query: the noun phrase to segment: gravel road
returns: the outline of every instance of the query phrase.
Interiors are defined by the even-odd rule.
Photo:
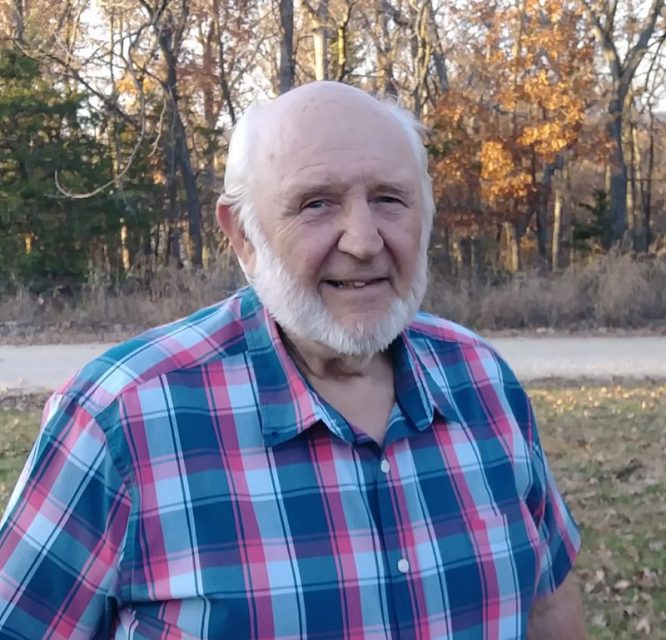
[[[507,360],[523,381],[550,378],[596,378],[600,379],[619,378],[643,378],[666,379],[666,337],[522,337],[498,338],[491,340],[498,350]],[[40,345],[20,346],[0,345],[0,391],[23,392],[49,391],[58,387],[80,367],[110,346],[106,344],[91,343],[75,345]]]

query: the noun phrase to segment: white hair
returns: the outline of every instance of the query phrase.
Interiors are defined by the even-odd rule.
[[[252,154],[257,144],[259,115],[270,105],[270,101],[256,102],[250,106],[236,124],[230,140],[224,179],[224,190],[218,201],[230,207],[232,214],[237,215],[245,232],[256,222],[255,210],[251,192],[254,164]],[[420,171],[423,208],[422,234],[426,247],[431,233],[435,209],[431,178],[428,172],[428,156],[423,140],[426,128],[410,111],[400,106],[396,99],[376,100],[396,121],[406,135]]]

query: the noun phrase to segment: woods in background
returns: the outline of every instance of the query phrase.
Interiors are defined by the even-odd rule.
[[[614,249],[645,254],[666,253],[666,0],[468,0],[162,0],[4,0],[0,7],[0,291],[25,286],[37,291],[56,286],[75,287],[92,277],[106,279],[143,278],[160,265],[209,267],[222,249],[213,216],[230,133],[239,115],[254,99],[272,96],[314,79],[335,79],[396,99],[417,113],[429,127],[428,147],[438,205],[431,259],[437,274],[497,275],[534,267],[545,273]]]

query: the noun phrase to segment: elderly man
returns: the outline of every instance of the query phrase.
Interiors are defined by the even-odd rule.
[[[570,576],[580,536],[549,473],[526,395],[506,364],[487,344],[466,329],[417,311],[426,287],[426,253],[434,206],[419,126],[407,112],[342,84],[317,82],[250,109],[233,134],[218,218],[251,285],[219,304],[121,345],[90,364],[48,402],[40,435],[13,496],[0,532],[0,638],[95,638],[372,639],[399,638],[573,640],[585,637],[578,594]]]

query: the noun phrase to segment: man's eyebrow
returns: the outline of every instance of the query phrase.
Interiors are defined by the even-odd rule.
[[[328,182],[313,182],[311,183],[292,183],[286,186],[282,191],[284,199],[290,202],[318,195],[326,195],[339,192],[340,190],[344,189],[344,185]]]
[[[324,195],[344,191],[348,188],[348,184],[344,182],[335,182],[324,181],[318,182],[290,183],[283,190],[284,197],[289,200],[318,195]],[[397,179],[392,181],[388,180],[369,184],[367,189],[371,192],[387,192],[404,195],[406,196],[413,191],[413,186],[410,181],[402,179]]]
[[[397,181],[385,181],[371,185],[371,191],[378,192],[389,192],[398,194],[407,195],[413,190],[411,183],[395,180]]]

